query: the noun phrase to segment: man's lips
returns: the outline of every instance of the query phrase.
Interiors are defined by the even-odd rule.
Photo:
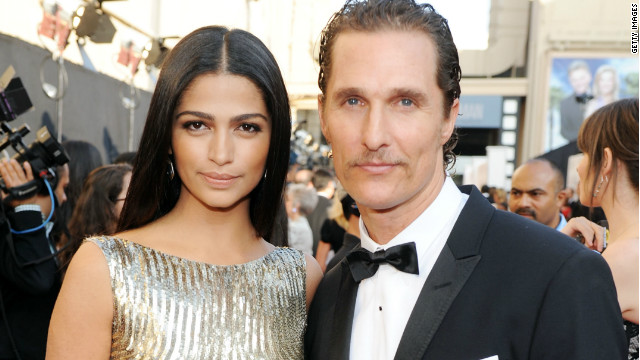
[[[358,163],[356,166],[367,172],[378,174],[384,173],[390,171],[394,166],[395,168],[396,164],[390,163],[373,163],[367,162],[369,163]]]

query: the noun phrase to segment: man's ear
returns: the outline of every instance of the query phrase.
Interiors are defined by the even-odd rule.
[[[458,116],[460,103],[458,98],[456,98],[453,103],[448,115],[444,117],[444,120],[442,128],[441,137],[441,141],[440,145],[444,145],[448,141],[452,134],[454,130],[457,117]]]
[[[568,197],[568,193],[566,188],[561,190],[560,190],[556,196],[556,201],[559,207],[563,206]]]
[[[331,144],[331,139],[329,134],[328,127],[324,118],[324,95],[319,93],[318,98],[318,111],[321,128],[321,130],[328,144]]]

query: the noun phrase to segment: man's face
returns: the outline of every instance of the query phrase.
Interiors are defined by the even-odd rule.
[[[592,80],[591,75],[586,69],[578,68],[574,70],[569,74],[569,80],[575,94],[578,95],[582,95],[588,92],[590,88],[591,80]]]
[[[557,191],[556,186],[556,178],[552,169],[547,163],[541,162],[525,163],[515,171],[512,177],[512,187],[509,198],[509,210],[513,212],[536,221],[548,226],[555,228],[559,221],[559,211],[564,199],[565,195],[563,191]]]
[[[450,113],[443,114],[443,95],[436,82],[436,52],[434,44],[427,34],[417,31],[391,31],[363,32],[351,31],[340,34],[333,45],[332,66],[324,98],[319,98],[319,109],[323,133],[332,146],[334,166],[340,182],[361,208],[379,212],[397,209],[410,212],[433,200],[440,191],[444,178],[442,145],[450,138],[458,111],[457,99]]]

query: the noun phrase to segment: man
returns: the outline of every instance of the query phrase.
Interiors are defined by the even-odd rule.
[[[579,60],[573,62],[569,65],[568,74],[569,82],[573,90],[572,94],[565,98],[560,103],[560,119],[561,127],[560,131],[562,136],[567,140],[571,142],[577,139],[579,129],[585,117],[586,103],[594,97],[590,94],[592,78],[590,68],[586,62]]]
[[[317,204],[315,208],[307,217],[310,226],[313,234],[313,255],[316,257],[318,245],[321,237],[321,230],[322,226],[328,217],[328,210],[331,205],[331,201],[336,189],[335,181],[333,175],[328,171],[324,169],[317,169],[314,173],[311,179],[312,186],[316,189],[318,198]]]
[[[556,231],[492,207],[474,186],[457,188],[444,169],[453,157],[455,119],[459,112],[460,76],[457,52],[446,21],[427,4],[420,5],[411,0],[348,2],[339,13],[335,14],[323,32],[320,46],[319,105],[322,131],[332,147],[336,177],[355,200],[361,215],[361,244],[324,276],[310,308],[305,344],[307,359],[623,359],[626,353],[622,322],[611,274],[602,257]]]
[[[49,322],[61,283],[55,249],[49,235],[53,222],[43,222],[57,206],[67,200],[65,189],[69,182],[69,166],[65,164],[56,169],[56,179],[50,195],[48,187],[44,190],[47,194],[39,193],[27,199],[5,201],[8,206],[5,219],[4,207],[0,213],[0,308],[0,359],[44,359]],[[24,170],[15,160],[1,160],[0,165],[0,174],[7,188],[19,186],[34,180],[30,164],[25,162]]]
[[[546,158],[536,158],[528,161],[517,168],[512,177],[512,185],[508,202],[510,211],[560,231],[567,224],[567,220],[560,211],[567,197],[564,187],[564,177],[560,169]]]
[[[296,171],[295,174],[294,178],[294,182],[299,184],[303,184],[310,187],[312,186],[312,182],[311,182],[313,175],[314,174],[312,170],[303,168]]]

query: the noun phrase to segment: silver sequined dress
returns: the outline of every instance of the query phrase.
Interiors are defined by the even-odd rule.
[[[128,241],[112,237],[95,237],[86,239],[98,245],[107,259],[114,299],[111,359],[303,359],[303,336],[306,324],[306,263],[303,253],[289,248],[277,248],[262,258],[243,264],[225,266],[202,263],[174,256]]]

